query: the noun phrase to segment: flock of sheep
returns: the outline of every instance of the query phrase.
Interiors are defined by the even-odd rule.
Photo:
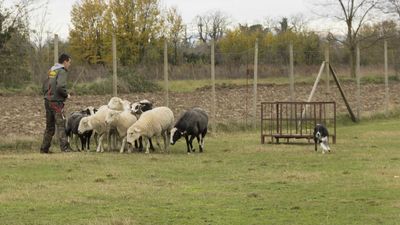
[[[154,150],[151,138],[155,139],[157,144],[162,151],[167,151],[169,143],[173,144],[182,137],[185,137],[188,153],[195,151],[192,144],[193,139],[197,137],[200,153],[204,148],[204,138],[207,133],[208,121],[207,113],[202,108],[195,108],[185,111],[176,122],[172,110],[167,107],[157,107],[153,108],[153,104],[147,100],[133,103],[114,96],[107,104],[102,106],[97,109],[89,107],[85,110],[71,113],[67,119],[66,128],[66,133],[69,138],[76,136],[80,138],[82,150],[89,149],[90,142],[90,138],[93,134],[97,144],[96,152],[104,152],[104,138],[108,138],[108,149],[112,148],[112,139],[115,146],[117,142],[117,138],[121,140],[120,153],[124,153],[126,146],[130,152],[134,146],[140,151],[144,148],[146,153],[150,153],[150,149]],[[158,138],[162,136],[164,144],[162,149]],[[79,150],[76,139],[76,146]]]

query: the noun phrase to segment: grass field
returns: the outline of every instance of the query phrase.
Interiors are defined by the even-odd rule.
[[[333,152],[325,155],[313,152],[313,144],[261,145],[258,132],[225,133],[206,139],[206,153],[186,155],[183,141],[172,147],[170,155],[157,153],[148,155],[136,153],[129,154],[109,153],[75,153],[44,155],[21,149],[17,152],[3,148],[0,152],[0,224],[111,224],[115,225],[134,224],[335,224],[400,224],[400,119],[375,120],[353,125],[340,125],[337,131],[338,137],[337,144],[331,146]]]

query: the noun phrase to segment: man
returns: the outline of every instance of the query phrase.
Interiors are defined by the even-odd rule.
[[[48,77],[43,84],[43,91],[45,103],[46,117],[46,127],[44,135],[42,144],[40,149],[40,153],[51,153],[49,149],[51,145],[51,141],[56,131],[59,139],[60,144],[60,148],[62,152],[67,152],[71,151],[65,131],[64,101],[70,97],[66,88],[67,84],[67,73],[72,61],[70,56],[66,54],[61,54],[59,58],[57,63],[50,69],[48,73]]]

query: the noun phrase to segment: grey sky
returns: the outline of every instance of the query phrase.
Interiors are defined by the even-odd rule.
[[[161,4],[165,7],[176,6],[184,19],[185,23],[191,23],[196,15],[200,15],[210,11],[218,10],[230,16],[233,24],[242,23],[246,23],[250,24],[263,22],[265,18],[277,18],[285,16],[287,17],[295,14],[302,13],[307,14],[310,0],[200,0],[161,0]],[[59,34],[62,39],[67,39],[70,25],[70,13],[72,6],[77,0],[66,1],[54,0],[49,0],[48,11],[48,21],[47,25],[49,30]],[[34,25],[40,17],[40,10],[32,18],[31,23]],[[6,0],[6,2],[15,2],[15,0]]]

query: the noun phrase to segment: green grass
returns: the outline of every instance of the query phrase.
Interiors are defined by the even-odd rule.
[[[175,92],[192,92],[198,89],[207,87],[211,87],[211,79],[201,79],[199,80],[170,80],[169,85],[170,91]],[[251,76],[249,80],[243,79],[216,79],[216,86],[223,87],[231,87],[247,85],[253,86],[253,80]],[[289,79],[285,76],[279,76],[281,77],[258,78],[258,85],[270,84],[281,85],[285,84],[289,84]],[[360,79],[362,84],[384,84],[384,77],[376,75],[371,75],[369,76],[364,76]],[[314,76],[295,76],[295,83],[303,83],[312,85],[315,81],[316,77]],[[339,79],[341,83],[351,82],[355,83],[356,82],[355,78],[341,76]],[[393,75],[389,77],[389,82],[392,83],[399,81],[397,77]],[[156,81],[157,85],[161,87],[165,87],[164,81]],[[322,78],[320,82],[324,82],[324,78]],[[332,81],[330,82],[334,82],[332,77]]]
[[[2,150],[0,154],[0,224],[184,224],[399,224],[400,218],[400,138],[400,119],[373,120],[339,127],[337,144],[331,146],[332,153],[324,155],[313,151],[313,145],[303,144],[260,145],[259,132],[221,133],[206,139],[206,153],[186,155],[183,141],[172,147],[170,154],[155,153],[148,155],[136,153],[129,154],[109,153],[77,153],[42,155],[30,150]]]

